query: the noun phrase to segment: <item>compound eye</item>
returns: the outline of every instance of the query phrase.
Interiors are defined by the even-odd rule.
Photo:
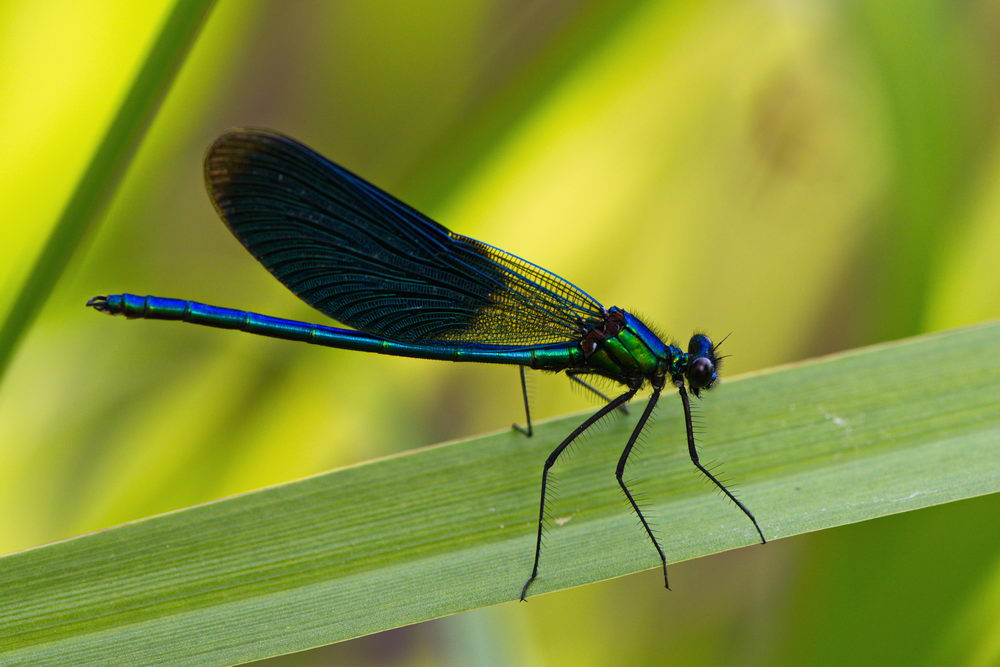
[[[715,371],[713,363],[707,358],[703,357],[699,357],[692,361],[687,371],[687,376],[692,388],[697,389],[706,388],[714,382],[715,378]]]

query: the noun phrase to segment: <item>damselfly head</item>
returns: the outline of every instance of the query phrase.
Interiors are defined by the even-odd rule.
[[[700,391],[710,389],[718,382],[718,375],[719,361],[715,354],[715,347],[709,337],[703,334],[696,334],[690,339],[688,349],[689,361],[685,373],[690,389],[696,396],[700,396]]]

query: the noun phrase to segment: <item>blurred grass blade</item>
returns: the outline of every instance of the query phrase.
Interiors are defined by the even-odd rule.
[[[889,180],[881,207],[881,219],[862,249],[878,259],[879,283],[874,292],[872,339],[892,339],[918,332],[926,316],[930,291],[940,269],[948,239],[957,236],[969,221],[961,212],[969,189],[976,182],[993,130],[974,119],[976,82],[972,75],[972,57],[967,39],[958,28],[961,18],[949,5],[931,0],[892,0],[879,3],[855,3],[845,6],[845,16],[870,64],[882,95],[891,158]],[[925,67],[926,53],[934,51],[934,68]]]
[[[177,0],[98,148],[71,196],[0,329],[0,378],[2,378],[24,333],[32,323],[89,227],[114,192],[142,136],[206,18],[214,0]]]
[[[516,598],[530,567],[539,475],[546,452],[582,418],[577,415],[541,424],[534,439],[503,432],[384,459],[7,556],[0,561],[0,663],[236,662],[291,652]],[[1000,367],[988,360],[1000,359],[1000,322],[856,351],[730,381],[711,393],[699,410],[709,429],[702,444],[704,458],[720,461],[771,540],[998,491]],[[561,491],[550,507],[550,529],[534,594],[617,576],[656,566],[657,560],[615,484],[612,469],[637,410],[630,417],[607,421],[606,429],[580,444],[569,463],[556,469]],[[672,563],[754,543],[753,527],[690,467],[683,442],[678,401],[666,400],[629,471],[645,498]],[[674,586],[697,586],[699,582],[674,579]]]
[[[569,20],[524,61],[517,73],[499,81],[497,86],[483,93],[469,122],[459,124],[446,133],[447,140],[437,141],[410,178],[415,182],[408,185],[412,190],[423,193],[424,205],[430,210],[448,202],[451,188],[457,184],[453,174],[469,174],[485,167],[501,148],[508,146],[511,136],[529,122],[529,116],[538,113],[561,84],[591,66],[627,28],[628,24],[649,7],[649,0],[627,0],[613,3],[597,1],[578,3]],[[517,21],[538,20],[530,11],[518,12]],[[528,6],[537,11],[540,6]]]

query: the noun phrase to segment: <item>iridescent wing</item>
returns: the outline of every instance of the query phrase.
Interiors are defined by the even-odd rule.
[[[240,242],[279,280],[308,304],[348,326],[395,341],[450,341],[457,344],[531,345],[569,341],[603,320],[601,304],[580,289],[540,267],[477,240],[454,233],[371,184],[292,139],[264,130],[236,129],[221,136],[209,150],[205,163],[207,189],[219,214]]]

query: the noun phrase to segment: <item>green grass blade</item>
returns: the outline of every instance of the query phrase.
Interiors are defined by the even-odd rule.
[[[0,661],[7,663],[68,662],[235,662],[290,652],[516,598],[531,563],[539,475],[546,452],[582,418],[577,415],[541,424],[534,439],[504,432],[421,450],[161,516],[8,556],[0,560]],[[702,446],[703,459],[720,461],[771,540],[998,491],[1000,366],[983,360],[1000,359],[1000,322],[866,349],[732,380],[711,393],[699,411],[708,428]],[[551,524],[534,595],[654,567],[657,559],[613,481],[614,462],[638,411],[609,421],[557,467],[560,490],[550,507]],[[677,399],[665,400],[628,472],[645,499],[672,562],[754,544],[752,525],[691,469],[686,455]],[[697,586],[699,582],[674,580],[674,586]]]
[[[844,17],[858,39],[859,49],[869,61],[883,98],[889,173],[877,224],[871,227],[871,240],[861,245],[870,258],[878,257],[879,285],[873,290],[872,333],[874,339],[897,338],[920,330],[925,321],[930,289],[938,274],[949,239],[960,235],[969,218],[961,213],[970,190],[980,177],[980,168],[990,144],[977,138],[989,134],[974,117],[976,86],[968,41],[955,28],[961,20],[942,3],[895,0],[882,3],[858,3],[845,8]],[[922,65],[927,52],[933,49],[936,66],[930,69]]]
[[[177,0],[94,155],[83,174],[11,308],[0,329],[0,379],[4,374],[24,333],[31,324],[90,226],[114,192],[144,132],[163,98],[215,0]]]

